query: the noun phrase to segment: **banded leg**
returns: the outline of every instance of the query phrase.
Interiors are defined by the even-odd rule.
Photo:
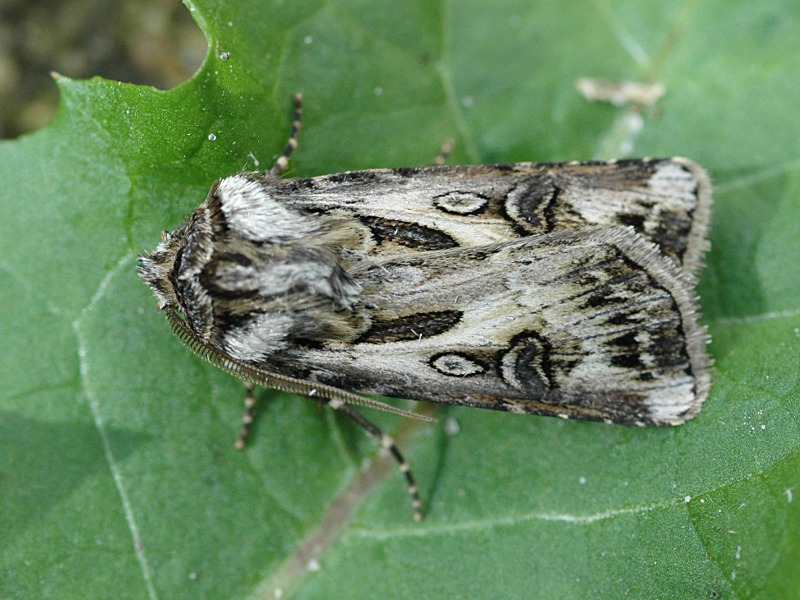
[[[239,436],[235,442],[235,448],[240,450],[244,448],[251,429],[252,424],[255,418],[255,410],[256,398],[253,384],[246,384],[245,411],[242,420],[241,430]]]
[[[294,116],[290,136],[286,146],[282,154],[277,158],[275,163],[270,170],[268,174],[270,176],[278,177],[287,169],[289,159],[298,146],[298,137],[301,127],[303,93],[296,93],[293,98],[294,102]]]
[[[416,522],[422,521],[421,501],[418,488],[409,464],[405,459],[392,437],[384,432],[355,409],[339,400],[316,397],[312,394],[310,398],[341,412],[353,420],[369,434],[378,440],[383,448],[387,449],[393,456],[406,480],[408,492],[412,501],[413,517]],[[246,384],[245,411],[240,432],[234,446],[240,450],[244,448],[255,418],[255,410],[256,398],[253,384]]]
[[[390,452],[398,464],[399,469],[406,479],[408,491],[412,501],[413,517],[416,522],[422,521],[421,501],[419,497],[418,488],[408,463],[405,459],[391,436],[382,431],[379,427],[367,419],[352,407],[339,401],[319,398],[312,398],[347,415],[369,434],[379,440],[382,447]]]

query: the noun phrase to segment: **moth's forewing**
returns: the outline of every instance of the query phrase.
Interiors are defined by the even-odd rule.
[[[525,238],[516,242],[428,253],[369,264],[353,269],[349,274],[363,290],[359,304],[368,311],[368,325],[351,342],[332,341],[319,347],[297,346],[282,353],[270,365],[293,375],[343,388],[397,397],[520,412],[644,425],[679,424],[699,410],[710,385],[705,329],[697,324],[697,307],[692,287],[677,267],[626,227],[581,229]]]
[[[633,227],[641,236],[659,246],[662,253],[679,263],[687,275],[696,276],[708,245],[706,238],[710,220],[711,184],[703,169],[687,158],[635,159],[605,162],[542,163],[391,169],[350,172],[307,179],[263,180],[272,195],[286,205],[321,214],[338,215],[351,226],[362,228],[363,253],[377,260],[416,252],[485,245],[554,231],[598,225]]]

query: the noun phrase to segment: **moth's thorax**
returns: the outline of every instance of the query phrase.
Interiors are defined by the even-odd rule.
[[[271,196],[269,179],[240,174],[219,181],[212,187],[205,202],[193,212],[188,223],[166,237],[153,253],[142,258],[140,272],[158,297],[160,308],[175,307],[180,311],[193,331],[203,340],[216,346],[237,360],[259,362],[284,349],[292,339],[315,340],[352,337],[354,315],[350,313],[360,290],[341,266],[335,229],[328,220],[301,212],[281,204]]]

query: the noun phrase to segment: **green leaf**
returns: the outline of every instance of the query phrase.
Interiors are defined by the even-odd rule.
[[[192,81],[167,92],[102,80],[58,80],[63,102],[53,125],[31,136],[0,144],[0,296],[4,343],[0,349],[0,596],[18,598],[172,598],[303,597],[630,597],[635,598],[800,597],[800,384],[800,121],[795,114],[800,102],[800,5],[792,0],[653,2],[627,0],[454,2],[196,0],[190,7],[209,39],[209,56]],[[213,180],[243,168],[268,167],[286,143],[295,91],[305,92],[304,131],[289,175],[312,175],[348,169],[426,164],[447,137],[457,141],[453,162],[586,159],[611,155],[687,155],[707,166],[716,183],[713,244],[699,288],[716,362],[716,383],[700,416],[678,428],[642,429],[440,407],[436,426],[374,416],[388,430],[396,429],[421,486],[427,517],[415,525],[401,478],[358,428],[305,400],[268,392],[249,448],[234,451],[243,394],[242,385],[195,358],[172,337],[150,294],[135,276],[135,255],[156,245],[161,228],[172,228],[201,201]],[[668,93],[635,124],[634,109],[587,101],[575,88],[581,76],[663,83]]]

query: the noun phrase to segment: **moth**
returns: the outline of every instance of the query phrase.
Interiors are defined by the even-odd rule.
[[[707,250],[712,188],[704,169],[684,158],[618,160],[605,162],[530,163],[365,170],[310,178],[280,179],[297,144],[302,105],[298,94],[290,142],[269,173],[239,173],[216,182],[201,205],[151,252],[140,257],[139,274],[155,294],[176,336],[197,354],[245,381],[248,388],[241,446],[253,417],[253,384],[301,394],[348,414],[394,455],[406,477],[416,520],[422,517],[416,481],[393,440],[352,407],[360,404],[409,415],[362,393],[455,405],[643,426],[678,425],[698,413],[712,382],[706,329],[699,324],[695,282]]]

